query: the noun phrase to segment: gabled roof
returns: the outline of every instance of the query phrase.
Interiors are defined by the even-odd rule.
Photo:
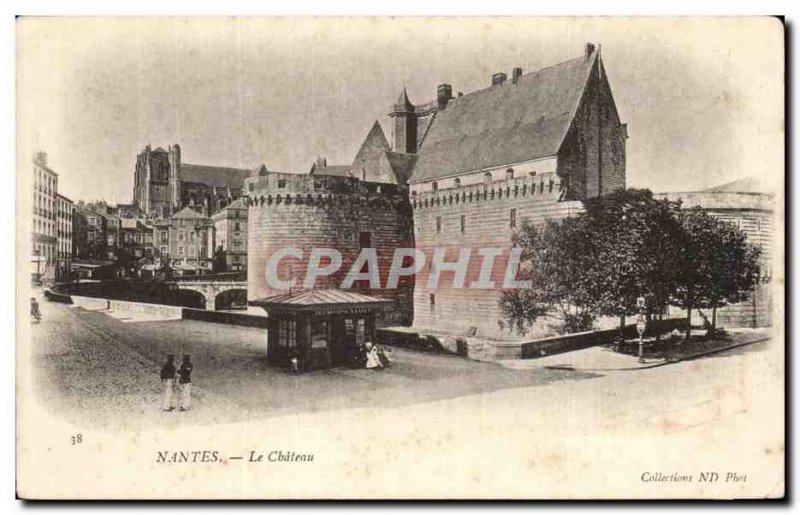
[[[397,184],[403,184],[407,183],[412,171],[418,155],[395,152],[386,152],[385,155],[388,162],[395,177]]]
[[[183,209],[176,213],[169,218],[176,219],[206,219],[206,217],[200,213],[194,210],[189,207],[184,207]]]
[[[576,112],[592,70],[598,59],[598,49],[588,57],[583,56],[521,76],[515,85],[511,81],[452,99],[443,110],[437,112],[421,146],[410,182],[417,182],[555,155],[558,151]]]
[[[355,158],[349,171],[349,175],[369,182],[396,184],[406,182],[416,156],[408,154],[393,152],[378,121],[375,121]]]
[[[213,187],[232,188],[241,189],[245,180],[250,174],[249,170],[233,168],[182,163],[180,167],[181,180],[187,182],[202,183]]]

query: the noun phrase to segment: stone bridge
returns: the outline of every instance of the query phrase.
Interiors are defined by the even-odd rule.
[[[204,296],[206,310],[215,310],[217,304],[218,296],[226,292],[237,290],[243,291],[246,298],[247,285],[247,281],[229,280],[224,280],[209,278],[205,278],[201,277],[182,279],[169,282],[182,290],[188,290],[197,292]]]

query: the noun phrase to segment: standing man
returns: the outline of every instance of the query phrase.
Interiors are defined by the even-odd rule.
[[[183,360],[181,365],[177,372],[179,379],[179,384],[181,392],[181,404],[180,411],[186,411],[190,409],[191,405],[191,375],[193,368],[193,364],[191,363],[189,355],[183,355]]]
[[[160,375],[162,382],[165,386],[163,408],[164,411],[172,411],[175,409],[173,397],[176,369],[174,363],[175,356],[172,354],[168,354],[166,363],[162,367]]]

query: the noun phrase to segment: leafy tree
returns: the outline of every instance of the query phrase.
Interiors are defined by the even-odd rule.
[[[649,190],[628,189],[618,191],[606,196],[587,200],[583,216],[586,220],[588,233],[591,234],[597,258],[591,275],[594,279],[592,294],[598,299],[600,315],[619,316],[623,325],[626,315],[638,312],[637,297],[645,297],[648,316],[665,312],[672,292],[679,279],[679,271],[675,267],[675,261],[680,255],[681,227],[678,218],[680,203],[655,199]]]
[[[748,241],[745,233],[733,224],[714,218],[698,208],[683,210],[680,217],[683,232],[681,260],[675,263],[681,272],[681,279],[672,295],[672,303],[687,310],[687,324],[685,336],[688,341],[691,335],[691,313],[693,309],[707,308],[712,310],[712,332],[716,327],[716,312],[718,307],[746,300],[750,292],[758,280],[760,272],[759,260],[760,256],[760,249]]]
[[[519,279],[532,281],[529,289],[506,290],[501,293],[500,306],[506,320],[518,333],[525,334],[540,317],[548,317],[562,320],[565,333],[591,330],[597,315],[597,302],[594,296],[593,278],[588,274],[593,268],[596,249],[583,217],[576,217],[557,222],[548,222],[539,229],[526,220],[514,238],[514,244],[522,249]]]

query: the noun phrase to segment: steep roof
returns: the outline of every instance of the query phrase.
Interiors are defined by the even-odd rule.
[[[394,176],[396,184],[403,184],[407,183],[412,171],[417,158],[416,154],[409,154],[397,152],[387,152],[385,154],[386,159]]]
[[[206,217],[194,210],[189,207],[184,207],[183,209],[176,213],[169,218],[176,219],[206,219]]]
[[[180,167],[181,181],[201,183],[214,187],[228,188],[226,187],[241,189],[245,180],[250,174],[249,170],[233,168],[182,163]]]
[[[437,112],[420,149],[410,182],[419,182],[460,173],[551,156],[557,153],[575,114],[592,69],[598,58],[598,49],[588,57],[583,56],[521,76],[516,85],[510,81],[452,99],[444,109]]]

